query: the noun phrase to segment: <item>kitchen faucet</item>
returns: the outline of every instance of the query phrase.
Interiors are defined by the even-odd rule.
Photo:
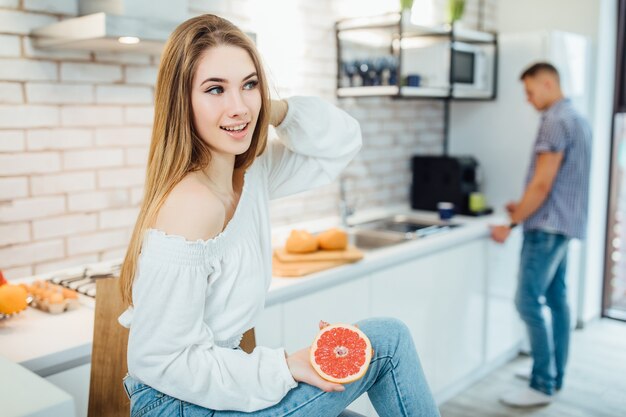
[[[347,201],[346,194],[346,183],[348,179],[356,179],[356,176],[346,175],[341,175],[339,179],[339,212],[341,220],[341,224],[344,229],[349,229],[348,218],[354,214],[356,207],[355,208],[356,203],[349,205]]]

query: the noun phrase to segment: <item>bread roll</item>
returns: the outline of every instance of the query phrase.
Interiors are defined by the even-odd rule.
[[[342,230],[336,228],[332,228],[328,230],[323,232],[318,235],[318,240],[320,248],[326,250],[346,250],[348,243],[348,237],[347,233]]]
[[[309,253],[314,252],[318,250],[318,242],[316,238],[308,232],[303,230],[292,230],[286,242],[285,248],[287,252],[300,254],[303,253]]]

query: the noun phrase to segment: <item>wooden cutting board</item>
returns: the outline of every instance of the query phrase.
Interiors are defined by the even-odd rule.
[[[312,273],[321,271],[345,264],[355,262],[350,260],[309,261],[289,262],[282,262],[274,255],[272,260],[273,264],[273,275],[280,277],[300,277]]]
[[[352,246],[350,246],[344,250],[319,250],[313,253],[301,254],[295,254],[287,252],[284,248],[279,248],[274,251],[275,257],[280,261],[285,263],[290,262],[309,262],[332,261],[346,261],[353,262],[363,258],[363,252]]]

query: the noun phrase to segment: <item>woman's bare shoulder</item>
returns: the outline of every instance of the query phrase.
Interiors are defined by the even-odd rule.
[[[177,235],[193,241],[200,239],[205,240],[215,237],[222,231],[226,215],[224,206],[214,193],[194,175],[189,174],[173,188],[160,209],[154,227],[168,234]]]

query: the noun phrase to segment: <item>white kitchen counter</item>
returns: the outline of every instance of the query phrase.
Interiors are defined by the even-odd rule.
[[[486,237],[489,233],[488,225],[501,223],[506,220],[503,216],[493,215],[476,218],[463,216],[456,216],[453,222],[462,224],[462,226],[443,233],[416,240],[366,252],[364,259],[356,263],[333,268],[303,277],[288,278],[274,277],[266,302],[266,307],[283,302],[320,289],[357,279],[363,275],[369,273],[413,259],[456,246],[475,239]],[[431,212],[410,211],[406,209],[392,212],[396,214],[413,214],[425,219],[438,220],[437,215]],[[330,225],[325,225],[321,228],[330,227]],[[373,217],[369,214],[367,218]],[[289,230],[294,227],[290,225]]]
[[[41,376],[46,376],[90,362],[93,328],[93,303],[89,302],[78,309],[57,315],[53,315],[30,308],[11,319],[0,322],[0,355]],[[474,239],[483,238],[488,234],[488,224],[502,222],[505,217],[491,216],[476,218],[457,216],[454,221],[465,225],[446,232],[422,239],[368,252],[361,261],[299,278],[282,278],[274,277],[267,298],[266,306],[270,306],[325,288],[356,279],[365,274],[412,259],[455,246]],[[436,219],[436,214],[428,212],[420,212],[410,211],[406,209],[386,209],[387,213],[407,213],[416,214],[422,217]],[[287,231],[295,227],[306,227],[307,223],[275,229],[275,242],[282,242]],[[333,226],[332,220],[308,223],[310,230]],[[385,212],[379,211],[362,214],[356,221],[385,215]],[[47,278],[53,274],[47,274],[19,281]]]
[[[0,399],[3,417],[25,416],[54,417],[62,416],[71,417],[75,416],[74,405],[74,400],[70,395],[49,382],[18,365],[4,358],[0,357]]]

